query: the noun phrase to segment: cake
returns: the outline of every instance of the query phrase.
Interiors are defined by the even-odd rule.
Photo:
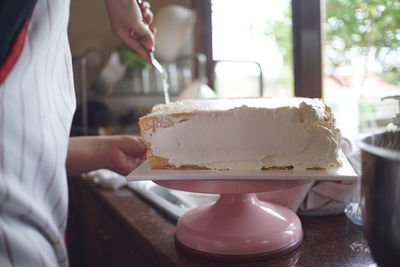
[[[338,159],[338,149],[340,145],[340,132],[335,126],[335,122],[331,109],[319,99],[299,98],[243,98],[241,99],[221,99],[187,100],[157,105],[153,108],[151,113],[139,119],[141,134],[148,149],[147,158],[151,169],[204,169],[227,170],[259,170],[324,169],[341,165]]]

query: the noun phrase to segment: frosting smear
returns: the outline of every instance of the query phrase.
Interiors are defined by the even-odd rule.
[[[297,98],[245,98],[237,99],[187,100],[154,106],[151,114],[141,118],[142,135],[150,150],[149,155],[168,160],[168,164],[177,168],[188,165],[205,167],[211,169],[250,170],[258,170],[268,168],[291,167],[295,169],[318,168],[327,168],[339,165],[338,156],[338,150],[340,143],[340,132],[335,126],[335,122],[330,108],[319,99]]]

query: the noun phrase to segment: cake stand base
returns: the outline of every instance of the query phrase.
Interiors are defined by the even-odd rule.
[[[184,214],[178,221],[176,231],[176,244],[178,248],[190,253],[217,260],[230,261],[237,261],[252,260],[286,254],[295,249],[301,244],[303,235],[301,223],[297,215],[291,210],[282,206],[258,200],[254,193],[248,193],[246,194],[222,194],[216,203],[207,205],[200,206]]]

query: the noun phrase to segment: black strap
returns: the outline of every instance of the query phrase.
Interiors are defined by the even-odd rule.
[[[1,67],[7,58],[14,43],[20,32],[23,28],[27,20],[32,13],[36,0],[0,0],[0,65]]]

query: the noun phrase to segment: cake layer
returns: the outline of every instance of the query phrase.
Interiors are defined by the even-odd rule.
[[[320,99],[294,98],[281,99],[271,98],[190,100],[154,106],[152,113],[140,119],[141,132],[148,148],[148,157],[151,168],[196,168],[242,170],[327,168],[339,165],[337,155],[340,139],[340,132],[335,126],[331,110]]]

